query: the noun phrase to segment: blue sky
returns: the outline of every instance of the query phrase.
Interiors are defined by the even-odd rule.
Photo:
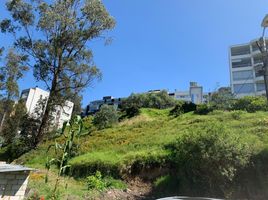
[[[143,0],[103,0],[105,6],[117,22],[115,29],[108,34],[114,39],[111,45],[105,46],[103,40],[96,40],[91,44],[94,54],[94,61],[103,73],[103,80],[92,87],[85,90],[83,94],[83,104],[85,105],[90,101],[109,95],[116,97],[122,97],[127,96],[133,92],[144,92],[152,89],[187,90],[190,81],[196,81],[203,86],[205,91],[213,91],[218,85],[223,86],[229,85],[228,47],[233,44],[246,43],[255,38],[259,38],[262,31],[260,25],[263,18],[268,11],[268,1],[261,0]],[[42,83],[35,83],[30,72],[20,83],[20,88],[24,89],[38,85],[42,87]],[[11,38],[1,35],[1,46],[8,46]],[[5,16],[4,5],[0,4],[1,18]]]

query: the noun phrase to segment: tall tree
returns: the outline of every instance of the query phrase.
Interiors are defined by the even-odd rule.
[[[24,74],[24,72],[28,70],[28,68],[26,65],[28,59],[27,55],[20,54],[16,53],[14,49],[10,49],[6,57],[6,61],[4,66],[0,67],[0,89],[3,93],[3,97],[2,101],[3,105],[3,112],[0,124],[0,132],[2,128],[8,112],[11,112],[14,101],[13,103],[13,100],[19,97],[19,91],[18,80],[22,78]]]
[[[38,133],[39,142],[45,134],[48,123],[51,110],[55,104],[60,105],[68,98],[68,94],[76,94],[91,84],[96,78],[100,78],[101,74],[99,70],[94,64],[92,58],[92,52],[88,44],[94,39],[102,36],[108,30],[113,28],[115,24],[113,17],[111,17],[100,0],[56,0],[52,1],[38,0],[11,0],[6,3],[7,9],[11,15],[11,19],[5,19],[1,21],[1,31],[5,33],[10,33],[15,36],[14,40],[14,44],[17,49],[31,58],[33,64],[30,65],[33,69],[36,80],[44,82],[50,92],[50,95]]]

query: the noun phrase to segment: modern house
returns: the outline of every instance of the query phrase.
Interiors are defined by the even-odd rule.
[[[203,87],[198,85],[196,82],[190,82],[190,86],[188,91],[183,91],[175,90],[175,92],[169,93],[169,96],[173,97],[174,99],[179,100],[191,102],[197,104],[203,103],[205,100],[205,94],[203,92]]]
[[[232,92],[236,97],[251,96],[265,95],[265,88],[263,74],[262,69],[263,65],[262,56],[257,44],[257,40],[254,40],[245,44],[235,45],[231,46],[229,50],[230,75],[231,88]]]
[[[115,98],[111,96],[104,96],[102,100],[98,100],[90,102],[88,106],[86,108],[83,114],[84,116],[88,116],[88,115],[96,113],[98,110],[99,112],[100,107],[105,104],[105,105],[109,105],[114,106],[115,110],[116,109],[120,106],[122,102],[122,98]]]
[[[37,87],[36,88],[32,88],[28,89],[22,91],[21,95],[21,99],[25,101],[25,103],[28,114],[35,118],[39,117],[40,113],[44,112],[45,107],[50,93]],[[60,105],[55,106],[54,110],[52,114],[53,119],[52,120],[53,127],[57,128],[61,128],[62,127],[64,122],[70,120],[71,118],[74,105],[74,103],[69,101],[65,101],[65,104],[62,106],[58,106]],[[40,104],[44,104],[45,105],[40,105]]]

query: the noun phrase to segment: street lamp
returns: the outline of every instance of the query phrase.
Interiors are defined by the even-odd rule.
[[[263,69],[262,69],[264,77],[265,88],[266,92],[266,97],[268,101],[268,53],[266,44],[265,33],[266,29],[268,26],[268,13],[264,18],[261,24],[261,25],[263,28],[263,33],[261,38],[256,42],[258,47],[262,54],[263,65]]]

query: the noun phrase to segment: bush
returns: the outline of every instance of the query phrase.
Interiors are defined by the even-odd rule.
[[[83,117],[83,122],[84,130],[87,130],[85,131],[90,132],[94,130],[93,118],[94,120],[93,116],[88,116],[84,118]]]
[[[142,108],[150,108],[163,109],[170,108],[174,106],[175,106],[175,100],[171,97],[170,97],[166,91],[161,91],[157,93],[132,94],[127,98],[123,100],[121,107],[122,111],[125,112],[127,117],[131,117],[135,116],[139,114],[139,109]]]
[[[127,186],[123,181],[114,179],[115,178],[109,177],[103,178],[101,173],[100,171],[96,171],[95,174],[87,177],[87,184],[88,190],[95,190],[102,191],[106,189],[106,188],[119,189],[126,189],[127,187]]]
[[[102,191],[107,187],[106,184],[102,178],[101,172],[97,171],[96,171],[95,175],[88,176],[87,179],[87,184],[88,190],[92,189],[96,189],[97,190]]]
[[[224,196],[224,192],[226,192],[232,184],[235,176],[237,175],[239,169],[246,167],[250,163],[250,159],[254,151],[250,147],[250,145],[237,135],[231,133],[219,124],[212,125],[208,123],[197,129],[196,128],[181,135],[175,142],[168,146],[169,151],[170,150],[172,159],[176,163],[177,174],[180,181],[179,189],[180,188],[185,191],[195,191],[199,194],[206,195],[217,195]],[[207,193],[203,194],[205,190]]]
[[[231,113],[231,117],[236,120],[240,120],[241,118],[242,113],[243,115],[243,111],[234,111],[232,112]]]
[[[233,103],[235,100],[235,98],[231,91],[231,88],[227,87],[226,88],[222,88],[220,89],[216,92],[212,93],[210,103],[214,109],[221,110],[231,110],[232,108]]]
[[[213,111],[212,107],[208,106],[210,105],[204,104],[199,104],[198,106],[197,104],[196,110],[194,112],[195,114],[204,115],[205,115]]]
[[[172,115],[176,117],[177,117],[184,113],[184,109],[183,111],[182,105],[185,103],[182,101],[178,101],[174,108],[170,111],[170,115]]]
[[[252,112],[261,111],[266,111],[268,110],[267,101],[265,98],[266,97],[259,96],[255,97],[247,96],[242,98],[241,98],[236,101],[233,106],[233,109],[236,110],[244,110],[248,112]]]
[[[186,113],[191,112],[196,110],[196,104],[195,104],[191,102],[185,102],[182,106],[182,108],[185,114]]]
[[[109,128],[118,123],[118,116],[117,112],[113,106],[103,105],[100,110],[100,111],[96,113],[93,120],[93,124],[99,129],[102,129]]]
[[[195,111],[196,109],[196,104],[195,104],[191,102],[177,101],[177,103],[175,107],[170,111],[170,115],[172,115],[176,117],[184,113],[189,113],[187,112]]]

